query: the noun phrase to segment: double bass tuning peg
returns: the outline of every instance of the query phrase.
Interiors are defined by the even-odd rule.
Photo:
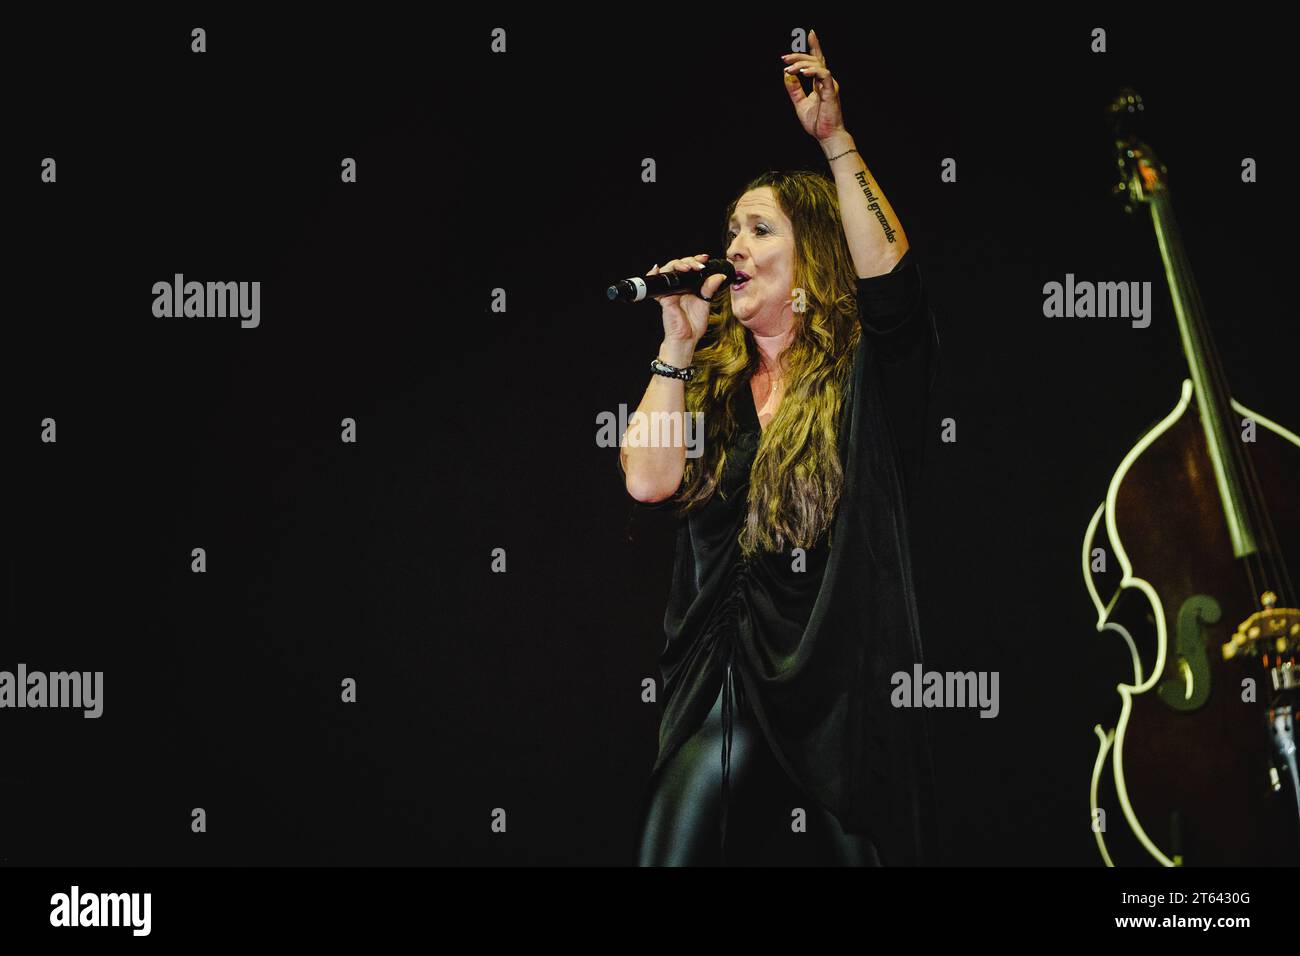
[[[1111,195],[1121,201],[1124,212],[1131,215],[1134,209],[1127,183],[1122,180],[1112,186]]]

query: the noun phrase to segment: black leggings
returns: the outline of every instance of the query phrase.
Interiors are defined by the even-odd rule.
[[[846,834],[834,816],[800,791],[777,761],[744,699],[739,680],[730,669],[726,670],[733,689],[733,728],[729,775],[730,796],[727,823],[725,864],[731,866],[880,866],[876,851],[868,836]],[[720,833],[723,727],[722,706],[724,686],[703,725],[664,766],[647,801],[639,842],[638,863],[642,866],[718,866],[722,861]],[[806,832],[796,832],[791,828],[794,808],[806,809]]]

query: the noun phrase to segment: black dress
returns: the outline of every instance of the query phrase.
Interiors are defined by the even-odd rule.
[[[762,432],[749,388],[741,388],[733,399],[741,426],[721,481],[727,497],[717,494],[680,523],[660,661],[664,703],[658,754],[646,791],[648,802],[662,782],[664,767],[693,736],[702,734],[714,703],[722,703],[721,842],[726,839],[730,753],[737,693],[745,703],[744,713],[796,790],[839,823],[845,833],[867,837],[884,865],[918,865],[933,852],[934,796],[924,712],[890,706],[891,676],[921,662],[921,646],[908,540],[907,503],[918,478],[927,423],[927,398],[937,369],[938,337],[916,259],[909,250],[889,274],[857,280],[858,315],[863,332],[856,350],[838,437],[846,484],[828,537],[806,551],[806,567],[796,571],[791,552],[743,557],[737,539],[744,518],[749,474]],[[652,507],[675,507],[672,499]]]

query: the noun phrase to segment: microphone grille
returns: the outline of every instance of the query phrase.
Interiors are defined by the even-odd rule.
[[[710,258],[707,263],[708,271],[723,274],[733,281],[736,279],[736,270],[733,263],[724,258],[720,259]]]

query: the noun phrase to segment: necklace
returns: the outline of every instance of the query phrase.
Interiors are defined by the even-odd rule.
[[[779,383],[783,382],[783,377],[775,377],[769,368],[764,368],[763,370],[764,374],[768,375],[771,387],[769,393],[769,399]]]
[[[765,410],[771,402],[774,395],[783,378],[777,378],[772,375],[770,370],[764,368],[763,372],[768,375],[770,384],[769,392],[762,404],[762,409],[760,409],[760,414]]]

